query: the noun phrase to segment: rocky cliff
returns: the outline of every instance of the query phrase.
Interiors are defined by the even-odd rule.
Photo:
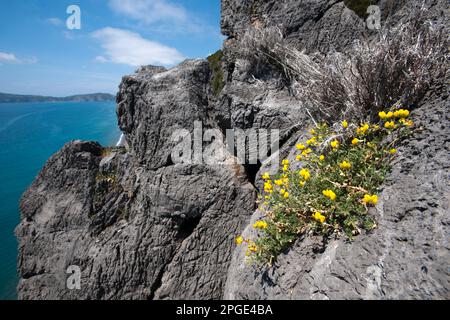
[[[51,157],[21,200],[21,221],[16,231],[19,242],[18,270],[21,278],[18,288],[20,299],[208,299],[231,298],[270,299],[449,298],[450,282],[449,263],[449,143],[448,88],[439,80],[414,107],[413,118],[420,129],[403,145],[380,195],[380,202],[372,213],[378,221],[377,230],[357,237],[352,243],[338,238],[326,243],[314,237],[301,238],[288,252],[283,253],[273,267],[262,270],[246,263],[243,250],[234,245],[236,234],[252,234],[251,223],[260,216],[256,202],[261,172],[270,166],[269,161],[240,165],[235,152],[219,141],[228,164],[220,165],[198,161],[180,163],[174,159],[172,151],[177,145],[171,134],[181,129],[188,138],[196,135],[195,122],[200,121],[204,129],[217,129],[224,134],[228,128],[280,129],[280,155],[288,157],[291,148],[311,123],[308,113],[299,103],[279,70],[270,66],[249,67],[239,42],[249,28],[260,30],[279,26],[287,43],[308,53],[346,52],[354,40],[375,37],[378,31],[368,29],[365,20],[349,7],[348,1],[306,0],[302,1],[222,0],[222,33],[228,37],[224,44],[223,54],[207,60],[189,60],[169,70],[159,67],[146,66],[123,78],[117,98],[118,123],[125,136],[125,147],[106,148],[92,142],[72,141]],[[448,23],[448,3],[444,1],[386,1],[377,2],[384,26],[394,26],[411,12],[413,6],[422,5],[430,18]],[[78,266],[81,272],[80,288],[72,291],[67,286],[68,266]],[[209,151],[217,141],[204,139],[199,147]]]

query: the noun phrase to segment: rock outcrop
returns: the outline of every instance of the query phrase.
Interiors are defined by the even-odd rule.
[[[224,294],[224,299],[448,299],[450,295],[450,274],[447,267],[449,256],[449,214],[450,184],[446,172],[450,164],[448,160],[449,146],[448,87],[431,88],[428,95],[412,114],[420,129],[400,150],[401,154],[396,160],[381,193],[380,204],[371,213],[378,220],[378,228],[373,232],[359,237],[353,242],[338,239],[326,242],[320,237],[299,239],[291,249],[279,257],[277,262],[272,268],[260,269],[248,264],[245,254],[245,247],[236,247],[230,268]],[[224,33],[232,37],[226,45],[233,47],[235,38],[239,38],[249,25],[259,28],[281,26],[290,42],[309,51],[346,50],[353,40],[371,35],[362,21],[340,1],[323,1],[306,7],[307,1],[296,1],[290,4],[286,1],[271,3],[259,14],[256,9],[252,11],[252,2],[248,1],[228,8],[228,15],[222,18]],[[384,24],[393,25],[410,14],[412,7],[418,3],[379,1]],[[301,140],[307,126],[300,127],[295,129],[281,147],[279,154],[295,163],[295,144]],[[441,1],[428,1],[420,3],[433,20],[449,21],[444,9],[449,6]],[[251,224],[262,217],[262,213],[257,209],[243,233],[244,238],[256,238],[256,233]],[[303,8],[304,15],[292,17],[287,12],[296,6]],[[265,171],[271,171],[271,165],[263,162],[258,178]],[[238,77],[229,86],[247,86]],[[236,92],[242,95],[243,90],[232,89],[230,95]],[[322,34],[329,34],[328,41],[323,38]],[[315,5],[319,5],[322,10],[312,9]],[[255,183],[261,188],[261,180]]]
[[[191,162],[179,163],[173,159],[173,151],[179,142],[172,138],[173,132],[183,132],[189,146],[197,144],[195,121],[201,122],[204,129],[217,129],[223,134],[229,129],[280,129],[280,156],[291,157],[291,149],[310,124],[308,113],[301,108],[276,69],[250,76],[242,67],[238,40],[248,28],[280,27],[290,43],[308,52],[346,51],[354,40],[373,36],[377,31],[367,29],[365,21],[341,1],[323,0],[222,0],[222,32],[226,36],[221,63],[223,71],[223,88],[219,94],[211,86],[214,70],[206,59],[188,60],[171,69],[150,66],[142,67],[134,74],[123,78],[117,98],[117,119],[125,138],[125,147],[106,148],[92,142],[72,141],[50,158],[21,201],[21,221],[15,232],[19,241],[19,299],[340,299],[449,298],[450,282],[448,263],[450,259],[449,234],[449,146],[448,87],[434,87],[411,114],[419,129],[402,146],[380,196],[380,203],[372,213],[378,220],[378,229],[360,236],[350,243],[339,238],[325,243],[322,238],[302,238],[269,269],[257,270],[245,262],[244,252],[233,243],[236,234],[252,234],[251,223],[262,214],[256,210],[261,171],[271,169],[270,159],[256,164],[238,164],[234,150],[221,141],[200,138],[200,149],[206,151],[218,145],[228,161],[226,165],[207,164],[194,151]],[[442,0],[416,1],[396,1],[382,0],[378,2],[385,25],[394,25],[411,11],[411,5],[423,5],[436,20],[448,19],[448,3]],[[81,273],[80,289],[70,290],[67,285],[69,266],[77,266]]]
[[[235,230],[240,230],[255,207],[255,189],[248,179],[244,169],[241,165],[213,166],[201,164],[175,164],[171,162],[170,152],[174,144],[170,135],[177,127],[192,130],[194,121],[208,123],[207,88],[209,73],[208,64],[203,60],[192,60],[168,71],[143,68],[134,75],[124,78],[117,98],[119,123],[126,136],[127,151],[123,148],[105,149],[94,143],[76,141],[68,144],[50,159],[31,187],[24,195],[21,203],[22,221],[16,232],[20,242],[19,270],[22,277],[19,286],[19,297],[23,299],[147,299],[181,298],[202,299],[221,298],[231,255]],[[81,268],[81,290],[69,290],[66,286],[67,270],[72,264]]]

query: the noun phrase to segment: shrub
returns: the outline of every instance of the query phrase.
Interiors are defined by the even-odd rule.
[[[380,122],[375,124],[364,123],[358,126],[344,121],[334,130],[325,124],[320,125],[310,131],[311,137],[306,142],[297,144],[298,154],[295,160],[304,162],[300,171],[291,170],[289,160],[282,161],[283,170],[272,178],[266,172],[262,177],[264,181],[264,193],[259,197],[263,201],[261,209],[265,212],[265,218],[255,223],[253,227],[260,230],[258,239],[253,240],[237,237],[237,244],[245,242],[248,246],[247,255],[251,255],[255,262],[264,264],[273,262],[277,256],[303,234],[310,233],[320,234],[326,237],[344,235],[350,239],[365,230],[372,230],[376,225],[374,218],[368,214],[368,208],[378,203],[377,191],[389,169],[389,161],[396,153],[395,145],[399,139],[408,134],[413,123],[407,119],[409,111],[402,109],[379,113]]]

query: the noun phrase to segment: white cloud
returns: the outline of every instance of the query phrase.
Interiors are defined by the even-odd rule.
[[[49,23],[55,26],[59,26],[63,24],[63,21],[61,19],[54,17],[52,18],[50,18],[46,20]]]
[[[0,52],[0,62],[9,63],[21,63],[21,61],[13,54],[12,53]]]
[[[188,14],[182,6],[171,3],[166,0],[109,0],[110,8],[117,13],[138,21],[148,24],[164,21],[181,22],[186,22],[188,19]]]
[[[137,33],[122,29],[108,27],[95,31],[91,36],[99,40],[103,49],[105,50],[104,55],[96,57],[96,61],[103,62],[109,61],[113,63],[137,66],[150,64],[157,65],[172,65],[184,60],[184,56],[174,48],[169,47],[153,41],[147,40]]]
[[[38,62],[38,60],[37,58],[33,56],[28,58],[25,58],[21,59],[15,56],[16,55],[12,53],[0,52],[0,63],[17,64],[34,64]]]
[[[105,63],[109,61],[103,56],[98,56],[93,59],[97,62],[101,63]]]
[[[162,34],[202,34],[215,32],[216,28],[209,25],[197,18],[193,13],[187,11],[183,6],[176,4],[171,0],[109,0],[109,6],[115,13],[132,20],[136,21],[140,24],[145,25],[146,29],[152,32],[156,32]]]

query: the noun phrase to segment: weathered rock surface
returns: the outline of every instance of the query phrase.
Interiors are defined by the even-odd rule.
[[[338,239],[325,244],[318,238],[300,239],[290,251],[280,256],[276,266],[260,274],[245,262],[241,248],[235,248],[234,237],[244,231],[245,236],[253,232],[249,225],[262,214],[255,210],[260,173],[271,168],[270,161],[253,165],[209,165],[205,163],[175,163],[171,153],[177,142],[171,139],[172,133],[183,128],[194,137],[194,121],[201,121],[204,128],[218,128],[223,134],[227,128],[248,129],[280,129],[280,156],[293,157],[291,150],[311,121],[275,71],[252,75],[242,70],[239,60],[238,38],[250,26],[261,28],[279,25],[291,43],[310,52],[316,51],[345,50],[354,40],[373,34],[361,19],[341,1],[311,0],[222,0],[222,32],[229,37],[224,44],[224,88],[218,96],[211,93],[212,71],[206,59],[189,60],[172,69],[149,66],[142,67],[134,74],[123,78],[117,98],[118,123],[125,136],[125,148],[104,148],[96,143],[75,141],[69,143],[49,160],[21,201],[21,222],[16,231],[19,242],[19,299],[190,299],[247,298],[260,299],[449,298],[450,282],[449,263],[449,142],[448,91],[434,89],[413,113],[413,118],[422,129],[403,145],[380,197],[380,203],[372,213],[377,216],[379,228],[358,238],[351,244]],[[394,24],[409,12],[411,5],[423,2],[381,0],[379,3],[385,24]],[[81,290],[69,290],[66,285],[68,266],[81,267]],[[436,19],[449,18],[442,13],[449,8],[445,0],[427,0],[424,5]],[[212,147],[213,142],[203,142],[204,151]],[[233,154],[226,153],[227,159],[234,160]]]
[[[249,0],[245,1],[233,0],[223,0],[222,5],[222,19],[221,23],[223,34],[236,39],[250,26],[261,28],[273,26],[279,26],[288,35],[288,39],[296,43],[301,43],[303,47],[312,50],[328,51],[333,47],[343,47],[359,37],[366,32],[365,23],[352,11],[345,7],[342,1],[318,0],[305,0],[261,1]]]
[[[432,91],[413,114],[413,119],[424,128],[410,139],[401,149],[391,174],[387,180],[380,198],[380,203],[372,213],[377,218],[379,227],[372,233],[359,237],[352,243],[337,239],[324,244],[324,238],[302,238],[287,252],[281,255],[273,268],[258,270],[246,262],[244,247],[237,247],[233,255],[224,294],[224,299],[448,299],[450,295],[450,274],[447,267],[450,257],[448,240],[450,233],[448,225],[449,215],[450,184],[447,169],[450,165],[448,158],[449,148],[448,88]],[[325,23],[326,19],[338,12],[359,19],[340,2],[322,1],[321,10],[303,10],[305,16],[293,18],[287,13],[292,7],[306,5],[307,1],[267,3],[262,16],[255,11],[249,14],[253,1],[247,1],[229,7],[222,19],[222,26],[232,39],[226,44],[234,51],[234,38],[238,38],[248,26],[261,27],[281,25],[288,39],[293,43],[307,50],[345,50],[352,41],[364,34],[370,35],[363,24],[346,25],[344,20],[333,18],[333,24]],[[380,1],[381,12],[389,11],[384,16],[384,23],[392,25],[407,15],[417,2],[399,2]],[[294,127],[289,137],[280,148],[280,158],[289,158],[295,165],[295,144],[306,130],[307,116],[299,127]],[[449,18],[444,13],[448,5],[441,1],[426,1],[424,5],[430,17],[436,20]],[[252,81],[239,76],[238,71],[234,70],[237,75],[225,90],[231,90],[230,96],[239,94],[239,100],[246,100],[242,90],[229,88],[246,87],[245,82]],[[243,232],[245,239],[257,236],[251,224],[263,215],[258,209]],[[271,163],[263,163],[256,177],[267,171],[274,173]],[[333,26],[331,42],[324,41],[320,35],[331,30],[326,26]],[[256,179],[255,184],[260,189],[263,181]],[[302,112],[296,112],[297,118]],[[319,2],[315,1],[311,8]]]
[[[151,75],[144,69],[132,76],[124,78],[118,97],[119,122],[126,135],[128,150],[121,148],[108,151],[93,143],[76,141],[70,143],[50,159],[31,187],[24,195],[21,203],[22,221],[16,232],[20,242],[19,269],[22,278],[19,285],[19,297],[23,299],[139,299],[189,298],[201,299],[221,297],[232,249],[235,230],[241,229],[255,207],[255,189],[248,180],[243,167],[238,165],[214,166],[199,164],[174,164],[169,161],[171,146],[171,129],[182,127],[190,131],[195,120],[207,120],[205,88],[208,80],[208,68],[204,60],[187,61],[175,69]],[[67,268],[73,264],[81,268],[81,290],[66,289]]]

